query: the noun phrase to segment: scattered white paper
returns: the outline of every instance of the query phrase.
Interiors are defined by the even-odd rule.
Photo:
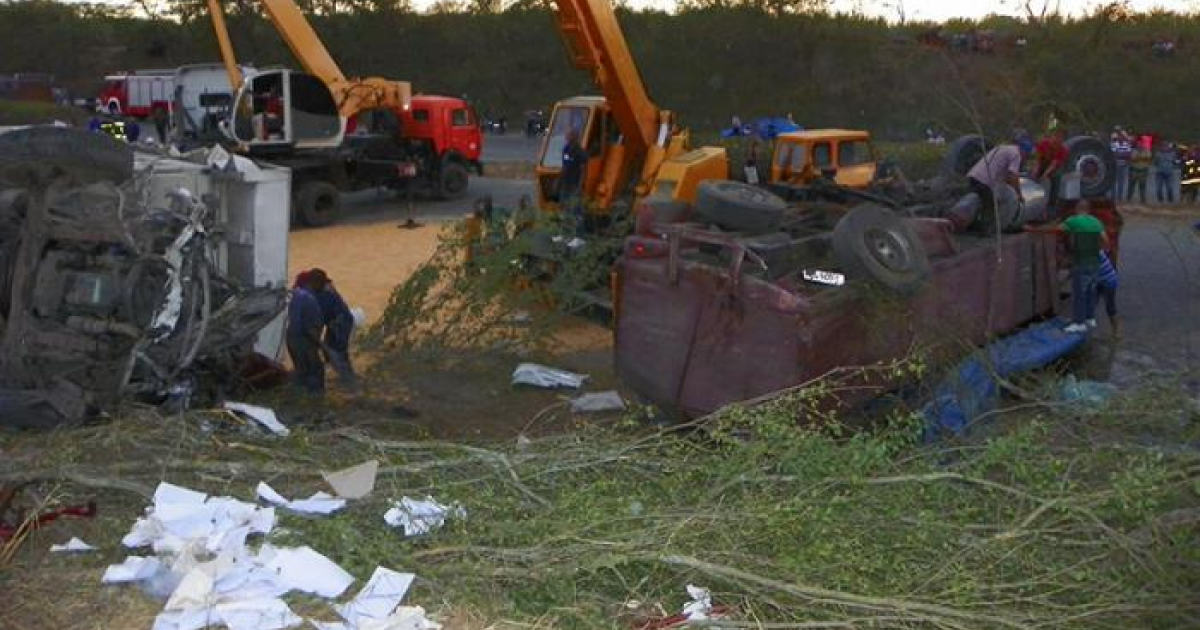
[[[526,384],[538,387],[549,388],[567,387],[578,389],[589,376],[574,373],[533,363],[523,363],[518,365],[512,376],[512,384]]]
[[[569,241],[567,243],[567,247],[571,249],[576,249],[581,247],[585,245],[586,241],[578,237],[574,237]]]
[[[423,608],[419,606],[401,606],[388,618],[381,620],[365,620],[356,630],[440,630],[443,626],[428,619]]]
[[[290,434],[290,430],[279,421],[274,411],[268,408],[239,402],[229,401],[224,402],[224,408],[231,411],[243,414],[263,426],[274,434],[280,436],[286,436]]]
[[[260,560],[264,567],[276,574],[281,584],[290,588],[327,598],[338,597],[353,581],[353,577],[339,566],[323,555],[306,546],[297,548],[276,548],[265,544],[260,552]]]
[[[466,518],[466,510],[459,506],[447,506],[439,503],[431,497],[427,496],[425,500],[418,500],[404,497],[385,513],[384,520],[390,526],[403,528],[405,536],[411,536],[428,533],[443,526],[448,517]]]
[[[50,548],[50,552],[82,552],[95,550],[97,548],[76,537],[72,537],[66,544],[52,544]]]
[[[109,566],[102,577],[102,583],[108,584],[138,581],[150,578],[162,568],[161,562],[155,557],[128,556],[123,563]]]
[[[215,612],[210,609],[198,609],[196,610],[174,611],[162,611],[156,618],[151,630],[197,630],[220,623]]]
[[[278,630],[303,624],[303,619],[292,612],[286,603],[279,598],[265,599],[237,600],[218,604],[215,609],[221,621],[231,630]]]
[[[164,607],[164,611],[184,611],[209,607],[214,601],[214,583],[213,578],[204,568],[197,566],[188,571],[168,600]]]
[[[260,482],[256,489],[257,496],[263,500],[300,513],[311,514],[329,514],[345,507],[346,501],[323,492],[316,492],[307,499],[297,500],[288,500],[264,482]]]
[[[687,584],[686,589],[692,601],[684,605],[681,613],[690,621],[711,619],[710,615],[712,611],[711,593],[706,589]]]
[[[604,391],[606,392],[584,394],[571,400],[571,412],[582,413],[625,410],[625,403],[617,391]]]
[[[323,472],[322,476],[334,491],[337,496],[348,499],[361,499],[373,491],[379,464],[378,460],[370,460],[356,466],[333,472]]]
[[[308,619],[309,623],[317,630],[357,630],[342,622],[325,622],[313,619]]]
[[[377,567],[369,581],[348,604],[336,607],[337,611],[352,627],[361,628],[364,620],[382,620],[388,618],[395,610],[413,582],[415,575],[410,573],[402,573],[382,567]]]
[[[206,494],[201,492],[174,485],[164,481],[157,486],[153,498],[156,507],[165,504],[201,504],[205,502],[207,498]]]

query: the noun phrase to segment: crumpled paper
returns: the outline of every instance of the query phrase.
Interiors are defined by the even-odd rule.
[[[448,517],[466,518],[466,510],[459,505],[446,506],[427,496],[424,500],[420,500],[404,497],[385,513],[384,520],[390,526],[403,528],[405,536],[413,536],[427,533],[442,527]]]
[[[587,380],[588,376],[533,363],[520,363],[512,374],[512,384],[525,384],[545,388],[556,388],[563,387],[577,389]]]

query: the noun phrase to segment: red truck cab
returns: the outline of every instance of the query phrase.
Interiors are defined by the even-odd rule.
[[[410,108],[402,113],[402,129],[405,137],[429,144],[433,154],[440,156],[444,163],[459,162],[468,168],[482,174],[481,156],[483,143],[481,130],[475,112],[464,100],[453,97],[425,95],[412,96]]]

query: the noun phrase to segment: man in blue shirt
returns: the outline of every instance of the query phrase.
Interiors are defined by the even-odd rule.
[[[558,198],[562,209],[574,219],[576,236],[583,236],[585,227],[584,206],[582,197],[585,180],[588,157],[580,142],[580,134],[578,128],[571,128],[567,133],[561,156],[562,162],[558,185]]]
[[[349,354],[349,343],[355,324],[353,315],[344,300],[336,290],[326,272],[318,267],[308,272],[314,288],[316,298],[321,310],[322,322],[325,329],[323,341],[328,358],[343,384],[352,387],[357,386],[357,376],[352,366]]]
[[[286,343],[293,365],[293,385],[309,394],[321,396],[324,392],[324,365],[321,355],[321,331],[324,324],[320,305],[317,299],[312,278],[308,271],[299,275],[289,298]]]

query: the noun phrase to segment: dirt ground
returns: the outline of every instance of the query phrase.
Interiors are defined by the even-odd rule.
[[[293,277],[302,270],[320,267],[326,271],[349,305],[363,307],[368,323],[377,320],[394,288],[410,275],[414,269],[434,253],[442,223],[426,223],[416,229],[402,229],[390,222],[378,222],[369,224],[337,225],[324,228],[296,230],[291,235],[289,254],[289,276]]]
[[[348,392],[333,379],[325,401],[299,400],[287,387],[267,394],[262,398],[290,421],[309,424],[356,423],[371,425],[386,424],[390,431],[414,437],[435,437],[447,439],[500,439],[563,429],[590,418],[576,418],[565,412],[565,400],[575,392],[555,392],[522,387],[514,388],[509,381],[513,369],[521,361],[534,361],[589,375],[586,391],[601,391],[618,387],[612,368],[610,330],[594,322],[578,319],[557,334],[554,352],[534,357],[508,353],[483,353],[469,357],[446,357],[446,363],[435,363],[388,352],[373,355],[375,349],[359,347],[358,368],[366,375],[362,392]],[[326,270],[349,305],[363,308],[369,325],[381,317],[393,289],[434,253],[443,223],[427,221],[418,229],[400,229],[394,220],[293,231],[289,256],[289,275],[317,266]]]

